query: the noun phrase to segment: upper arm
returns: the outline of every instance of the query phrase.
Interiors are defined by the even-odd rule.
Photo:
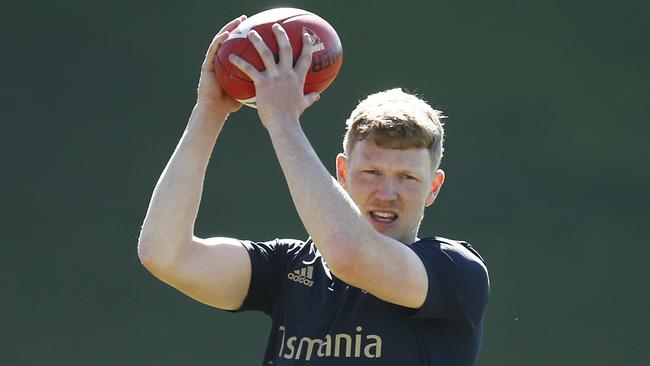
[[[366,290],[380,299],[403,306],[420,309],[416,316],[426,318],[451,319],[463,322],[476,327],[480,321],[489,296],[489,280],[487,270],[481,258],[459,243],[455,244],[433,242],[421,243],[410,246],[389,240],[381,242],[370,255],[360,255],[350,267],[357,269],[345,272],[348,278],[342,278],[355,286]]]
[[[351,252],[347,261],[338,271],[334,270],[334,274],[349,284],[362,289],[385,301],[410,308],[419,308],[423,304],[428,292],[428,279],[426,270],[420,258],[410,249],[405,245],[393,239],[384,236],[380,236],[370,244],[373,248],[364,250],[362,246]]]
[[[164,268],[159,268],[154,264],[146,266],[152,273],[165,282],[198,301],[221,309],[232,310],[239,308],[243,302],[247,294],[251,277],[251,263],[247,251],[238,239],[219,237],[204,239],[194,237],[192,241],[184,245],[174,263]]]

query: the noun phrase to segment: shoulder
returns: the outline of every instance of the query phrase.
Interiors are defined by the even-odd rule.
[[[482,284],[489,289],[489,278],[488,269],[485,261],[476,249],[466,241],[455,240],[442,237],[434,236],[435,237],[424,238],[411,245],[411,249],[418,255],[425,265],[438,273],[445,273],[446,277],[469,280],[470,279],[476,284]]]
[[[466,242],[436,236],[422,239],[410,246],[415,253],[420,257],[427,271],[430,295],[437,299],[430,298],[428,306],[438,310],[437,314],[447,318],[466,321],[474,327],[478,327],[481,321],[483,312],[488,300],[490,292],[490,285],[489,276],[486,264],[476,249]]]
[[[264,241],[240,240],[241,243],[248,252],[251,257],[259,257],[267,259],[276,258],[276,259],[287,258],[284,260],[291,260],[291,258],[296,258],[314,250],[313,244],[310,240],[304,241],[295,239],[277,238],[272,240]]]
[[[277,251],[275,250],[283,250],[288,252],[293,251],[299,250],[305,247],[309,243],[307,242],[295,239],[285,239],[276,238],[276,239],[265,241],[240,240],[241,244],[248,249],[254,248],[256,249]]]
[[[476,249],[469,243],[465,241],[450,239],[437,236],[420,239],[409,247],[416,251],[421,251],[438,252],[451,257],[450,260],[459,260],[479,263],[486,268],[486,262]]]

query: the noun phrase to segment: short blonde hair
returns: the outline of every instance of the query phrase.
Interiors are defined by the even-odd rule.
[[[446,118],[441,111],[433,109],[427,102],[412,94],[406,93],[400,88],[396,88],[369,95],[357,105],[346,122],[347,128],[343,142],[344,153],[349,157],[357,141],[371,138],[378,146],[397,149],[424,148],[428,149],[430,154],[434,171],[439,167],[443,154],[444,129],[442,119]]]

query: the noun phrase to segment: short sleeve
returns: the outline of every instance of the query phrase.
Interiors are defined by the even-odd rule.
[[[258,310],[270,315],[272,311],[275,298],[279,295],[280,290],[279,286],[281,277],[284,272],[288,262],[295,252],[304,243],[300,241],[287,239],[275,239],[275,240],[264,242],[240,241],[248,252],[251,263],[251,279],[246,297],[241,307],[234,312],[249,310]]]
[[[424,240],[409,246],[423,262],[428,276],[428,292],[423,306],[415,313],[414,317],[423,318],[447,319],[463,322],[475,329],[480,325],[490,292],[488,272],[482,258],[470,245],[462,242],[431,240]]]

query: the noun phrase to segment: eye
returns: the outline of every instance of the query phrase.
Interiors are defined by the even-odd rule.
[[[372,175],[377,175],[380,173],[376,170],[370,169],[366,169],[368,170],[363,170],[362,173]]]
[[[411,175],[407,174],[403,174],[402,177],[403,179],[408,180],[417,181],[417,178]]]

